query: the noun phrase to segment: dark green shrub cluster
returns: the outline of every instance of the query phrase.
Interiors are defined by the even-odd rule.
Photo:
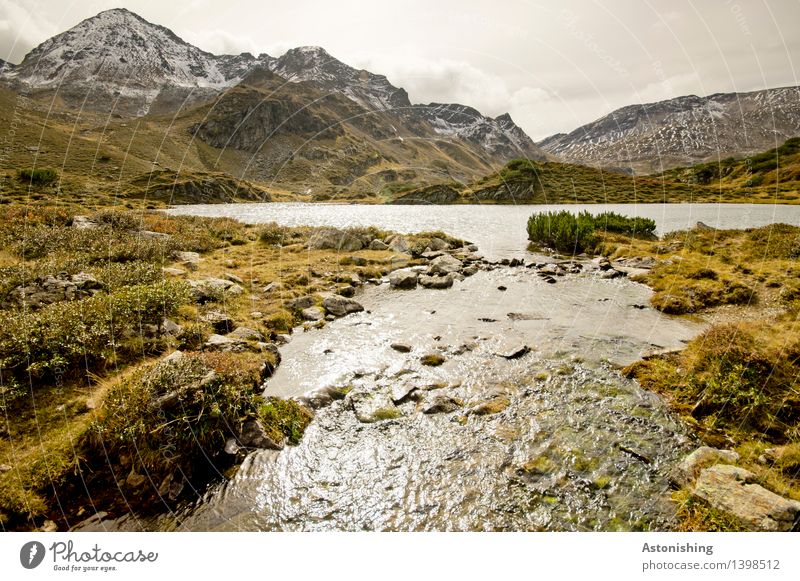
[[[612,212],[605,212],[595,216],[586,211],[575,214],[565,210],[557,212],[536,213],[529,218],[527,228],[529,241],[563,252],[579,253],[595,250],[599,241],[598,232],[615,233],[637,237],[650,238],[655,235],[656,223],[651,219],[636,217],[628,217]]]
[[[59,176],[58,172],[54,169],[48,168],[35,169],[31,168],[17,170],[17,176],[20,181],[28,183],[32,185],[39,186],[50,185],[54,183],[58,180]]]
[[[534,214],[529,218],[527,228],[529,240],[533,242],[562,252],[577,253],[593,250],[598,240],[593,216],[589,213],[584,211],[576,215],[568,211],[561,211]]]
[[[188,292],[184,283],[165,281],[156,284],[129,286],[109,294],[99,294],[80,301],[56,303],[35,311],[10,312],[6,314],[4,325],[0,326],[0,370],[4,377],[45,378],[71,374],[79,370],[99,371],[106,365],[125,357],[128,341],[133,340],[134,352],[129,355],[140,357],[147,324],[159,327],[164,318],[173,316],[179,307],[188,301]]]
[[[656,224],[654,220],[648,218],[636,217],[626,217],[614,212],[604,212],[594,216],[595,229],[602,231],[616,233],[634,237],[647,238],[651,238],[655,236],[656,228]]]

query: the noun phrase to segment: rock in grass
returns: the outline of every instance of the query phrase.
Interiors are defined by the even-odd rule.
[[[323,306],[327,312],[337,317],[341,317],[353,313],[364,311],[364,307],[356,301],[339,295],[334,295],[323,300]]]
[[[445,357],[438,353],[428,353],[430,354],[423,355],[420,359],[421,364],[427,366],[432,366],[434,367],[442,365],[445,361]]]
[[[323,319],[325,315],[324,311],[320,307],[314,306],[310,306],[312,307],[305,308],[300,311],[300,315],[304,320],[311,321],[319,321]]]
[[[374,239],[370,244],[369,248],[372,250],[385,251],[390,247],[386,243],[378,239]]]
[[[702,446],[688,455],[678,464],[674,468],[669,475],[670,481],[679,486],[687,486],[694,482],[703,469],[710,467],[716,464],[733,464],[739,460],[739,454],[732,450],[722,450],[706,446]]]
[[[718,464],[701,471],[691,492],[694,497],[704,501],[713,508],[729,514],[751,530],[766,531],[790,531],[800,515],[800,502],[784,498],[755,483],[755,475],[747,470],[727,464]]]
[[[329,249],[347,252],[351,252],[361,250],[364,246],[363,242],[358,238],[349,232],[335,228],[325,228],[317,231],[310,239],[308,244],[309,248],[316,249]]]

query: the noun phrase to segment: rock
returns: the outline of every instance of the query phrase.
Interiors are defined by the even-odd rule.
[[[430,239],[429,246],[430,250],[434,252],[448,250],[450,249],[450,244],[443,240],[435,237]]]
[[[168,240],[172,238],[170,234],[152,231],[142,230],[135,232],[135,235],[143,238],[154,239]]]
[[[541,279],[545,282],[549,284],[554,284],[557,282],[556,279],[550,276],[545,276]]]
[[[206,313],[201,318],[204,322],[209,323],[217,334],[223,335],[227,334],[233,330],[235,326],[233,319],[226,313],[214,310]]]
[[[634,257],[625,259],[617,261],[619,265],[630,268],[647,269],[651,269],[657,265],[656,259],[652,257]]]
[[[319,230],[310,237],[308,244],[309,248],[316,249],[329,249],[347,252],[351,252],[360,250],[364,248],[364,244],[360,239],[346,231],[335,228],[325,228]]]
[[[230,281],[217,278],[209,278],[205,279],[195,279],[187,281],[190,288],[190,293],[195,301],[201,303],[209,302],[223,299],[226,295],[235,296],[243,293],[244,289],[240,286]]]
[[[234,283],[241,284],[239,285],[244,284],[244,283],[243,279],[236,275],[231,273],[226,273],[222,275],[224,279]]]
[[[429,415],[434,414],[454,412],[462,406],[462,402],[455,398],[445,394],[436,394],[430,398],[424,406],[422,412]]]
[[[13,469],[11,465],[5,464],[0,464],[0,473],[3,473],[11,471]]]
[[[445,361],[445,357],[438,353],[430,353],[421,357],[420,360],[421,364],[427,366],[432,366],[434,367],[442,365]]]
[[[423,252],[420,256],[425,259],[428,260],[432,260],[441,256],[445,254],[443,251],[437,251],[430,250]]]
[[[359,390],[353,390],[346,395],[345,402],[354,412],[358,420],[363,423],[373,423],[379,421],[398,418],[402,415],[402,411],[394,405],[388,395],[381,393],[368,392]]]
[[[423,275],[419,276],[418,281],[420,285],[426,288],[439,289],[447,289],[452,287],[454,280],[454,275],[452,273],[442,276],[433,276]]]
[[[266,294],[270,294],[276,292],[284,290],[284,286],[283,283],[277,282],[271,282],[262,288],[262,292]]]
[[[510,401],[508,397],[504,395],[497,395],[491,398],[473,405],[470,409],[470,413],[481,416],[486,415],[491,415],[499,413],[505,410],[510,405]]]
[[[539,314],[531,313],[511,312],[507,313],[507,317],[513,321],[522,321],[545,320],[549,320],[549,317]]]
[[[173,255],[177,261],[181,263],[189,269],[193,271],[199,269],[199,264],[201,260],[200,254],[196,252],[186,251],[176,251]]]
[[[600,256],[592,259],[592,263],[596,265],[599,270],[603,271],[611,269],[612,267],[610,260],[604,256]]]
[[[445,254],[431,261],[429,272],[432,274],[437,274],[446,275],[450,273],[460,271],[463,267],[463,263],[457,259],[449,255]]]
[[[169,319],[163,319],[161,326],[162,332],[167,335],[174,337],[180,334],[183,329],[182,326]]]
[[[694,497],[704,501],[713,508],[727,513],[752,530],[763,531],[790,531],[800,515],[800,502],[784,498],[754,483],[755,475],[747,470],[727,464],[718,464],[701,471],[691,492]]]
[[[90,274],[84,272],[80,272],[71,276],[70,280],[78,289],[85,290],[98,290],[103,288],[103,284]]]
[[[243,340],[232,338],[217,334],[211,334],[204,345],[204,349],[211,351],[243,351],[245,347]]]
[[[258,319],[263,317],[263,313],[260,311],[254,311],[250,312],[250,317],[254,319]]]
[[[325,311],[319,307],[315,306],[310,306],[312,307],[305,308],[300,311],[300,315],[304,320],[311,321],[319,321],[325,318]]]
[[[125,481],[126,485],[132,488],[138,488],[148,482],[148,478],[141,474],[131,471],[128,475]]]
[[[235,455],[243,449],[239,444],[235,438],[228,438],[225,443],[224,448],[224,453],[231,455]]]
[[[508,359],[517,359],[525,355],[530,352],[530,347],[524,344],[510,344],[501,346],[495,353],[495,355]]]
[[[313,296],[309,295],[305,295],[288,301],[285,304],[286,308],[293,310],[300,310],[308,308],[314,306],[315,300]]]
[[[47,519],[49,520],[45,520],[39,530],[46,533],[56,532],[58,529],[58,527],[54,521]]]
[[[342,286],[336,289],[336,294],[347,298],[351,298],[355,296],[357,288],[354,286],[346,285],[348,286]]]
[[[162,272],[167,275],[174,276],[182,276],[186,274],[186,272],[184,269],[171,267],[162,267]]]
[[[396,381],[391,388],[391,398],[394,403],[398,404],[406,400],[412,393],[416,391],[417,386],[410,381]]]
[[[241,326],[233,330],[227,337],[234,339],[238,339],[248,341],[259,341],[263,340],[262,334],[256,330],[245,326]]]
[[[326,298],[323,302],[323,306],[327,312],[337,317],[341,317],[353,313],[364,311],[364,307],[359,303],[351,299],[337,295]]]
[[[409,345],[404,343],[393,343],[389,346],[394,350],[401,353],[409,353],[412,349],[413,348]]]
[[[537,268],[538,273],[546,275],[558,275],[560,269],[557,264],[552,263],[548,263],[541,266]]]
[[[388,245],[379,239],[375,239],[370,243],[369,247],[371,250],[384,251],[389,249]]]
[[[407,239],[402,236],[398,235],[392,237],[387,241],[389,248],[392,252],[407,254],[410,252],[410,246]]]
[[[477,252],[478,250],[478,246],[474,244],[469,244],[465,247],[467,251],[473,252]]]
[[[401,289],[414,289],[417,285],[418,279],[418,275],[416,272],[409,270],[399,270],[392,273],[389,277],[389,281],[392,288]]]
[[[278,450],[283,449],[284,445],[283,441],[277,441],[268,435],[260,420],[252,419],[244,422],[239,439],[239,443],[243,446],[249,448],[262,448]]]
[[[702,231],[712,231],[716,230],[716,229],[702,222],[703,221],[698,221],[695,226],[695,229]]]
[[[730,464],[737,462],[739,459],[739,454],[731,450],[721,450],[706,446],[702,446],[688,455],[675,466],[669,475],[670,481],[680,487],[688,486],[696,480],[702,470],[719,463]]]
[[[73,217],[72,223],[72,227],[78,229],[92,229],[100,227],[96,222],[92,221],[88,216],[82,215],[77,215]]]
[[[501,285],[497,287],[497,291],[498,290],[502,292],[503,291],[507,291],[507,287],[503,285]]]
[[[473,265],[471,265],[462,269],[461,273],[465,276],[467,277],[472,276],[478,272],[478,267]]]
[[[171,364],[175,363],[181,360],[186,355],[182,351],[176,350],[162,360],[162,363]]]
[[[628,276],[624,271],[622,271],[611,268],[608,269],[601,271],[600,278],[603,279],[614,279]]]

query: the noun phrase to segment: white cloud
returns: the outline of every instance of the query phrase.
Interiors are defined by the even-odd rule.
[[[187,30],[178,35],[186,41],[208,52],[219,55],[228,54],[236,55],[245,52],[249,52],[255,55],[259,54],[258,45],[250,37],[246,36],[232,34],[226,30],[216,29],[208,30]]]
[[[60,31],[53,23],[42,17],[42,12],[38,3],[28,3],[24,6],[19,3],[8,0],[0,0],[0,58],[11,62],[18,63],[30,49]]]

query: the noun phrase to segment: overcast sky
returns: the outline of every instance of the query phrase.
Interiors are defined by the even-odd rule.
[[[393,0],[390,4],[373,0],[0,0],[0,58],[18,63],[32,47],[104,9],[126,7],[150,21],[168,27],[185,40],[213,53],[265,52],[277,57],[293,46],[320,45],[345,63],[387,75],[393,84],[406,88],[413,102],[461,102],[493,116],[506,112],[536,140],[556,132],[569,131],[626,104],[656,101],[681,95],[753,90],[798,84],[795,60],[800,68],[800,0]]]

